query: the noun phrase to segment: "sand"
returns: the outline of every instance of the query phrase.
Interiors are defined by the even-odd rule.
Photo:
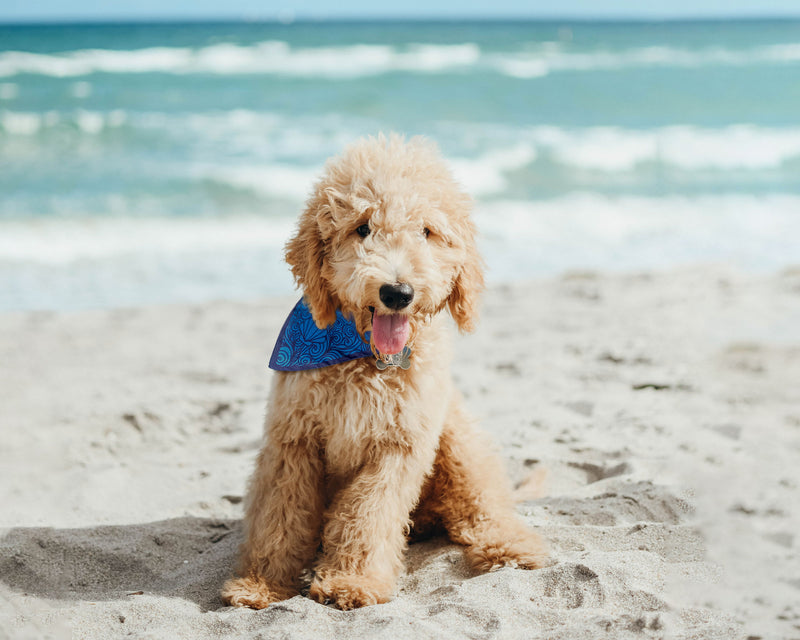
[[[299,596],[259,612],[223,607],[217,594],[232,565],[240,535],[241,497],[259,443],[270,372],[265,368],[274,339],[295,299],[66,313],[19,313],[0,316],[0,636],[12,638],[414,638],[721,638],[800,638],[800,269],[756,277],[713,266],[658,273],[617,275],[586,273],[490,289],[477,334],[456,339],[455,377],[483,428],[491,433],[516,483],[547,476],[545,498],[520,489],[519,515],[549,538],[555,564],[535,572],[507,569],[481,575],[470,572],[459,548],[440,538],[411,546],[395,599],[386,604],[345,613]]]

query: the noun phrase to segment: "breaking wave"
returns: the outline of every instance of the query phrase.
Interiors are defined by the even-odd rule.
[[[540,162],[600,172],[629,172],[653,164],[684,170],[769,170],[800,161],[800,127],[768,127],[744,124],[713,128],[680,125],[643,129],[615,127],[465,127],[460,139],[449,136],[446,130],[432,132],[437,139],[448,140],[446,153],[458,178],[475,189],[474,196],[500,192],[507,186],[506,173]],[[161,113],[141,113],[116,110],[105,112],[80,109],[72,111],[31,112],[0,110],[0,141],[6,136],[31,139],[31,144],[46,144],[48,135],[68,131],[77,136],[95,137],[127,127],[132,140],[145,131],[163,137],[175,136],[194,140],[196,144],[215,145],[260,157],[267,146],[276,157],[305,158],[303,166],[269,162],[243,167],[228,167],[209,177],[238,186],[303,195],[326,158],[359,136],[366,123],[343,121],[323,117],[302,119],[244,110],[210,113],[169,114]],[[470,155],[460,148],[478,142],[482,154]]]
[[[62,78],[86,76],[95,73],[127,74],[146,73],[239,75],[243,74],[350,79],[399,72],[434,74],[480,70],[526,79],[541,77],[557,72],[572,71],[596,71],[660,67],[750,66],[762,64],[796,64],[800,62],[800,43],[785,43],[739,49],[715,47],[693,49],[668,46],[653,46],[616,50],[597,49],[577,52],[558,42],[531,43],[520,50],[507,52],[483,51],[476,43],[450,44],[413,44],[402,47],[366,44],[325,47],[293,47],[283,41],[270,40],[251,45],[222,43],[199,48],[181,47],[154,47],[130,50],[86,49],[47,54],[18,51],[0,52],[0,77],[12,77],[22,74],[35,74]]]

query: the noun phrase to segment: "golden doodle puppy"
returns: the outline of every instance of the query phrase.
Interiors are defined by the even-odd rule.
[[[298,232],[287,244],[286,258],[304,296],[287,320],[270,363],[276,369],[262,447],[246,499],[245,536],[237,576],[226,583],[221,594],[226,603],[259,609],[299,593],[300,573],[314,563],[310,597],[348,609],[388,601],[402,566],[407,537],[443,530],[453,542],[462,544],[473,568],[486,571],[502,565],[531,569],[545,565],[547,554],[542,540],[518,519],[502,465],[473,427],[449,373],[451,354],[446,308],[462,331],[472,331],[483,282],[482,262],[476,248],[470,198],[457,185],[434,146],[420,137],[409,140],[395,136],[361,139],[328,164],[299,221]]]

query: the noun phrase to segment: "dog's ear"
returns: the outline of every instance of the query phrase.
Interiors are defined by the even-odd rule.
[[[310,199],[307,206],[300,218],[298,230],[294,237],[286,244],[285,259],[290,266],[297,284],[303,289],[305,301],[310,310],[315,323],[321,330],[336,321],[336,305],[330,293],[328,283],[325,277],[326,265],[325,247],[320,227],[320,216],[330,212],[327,199],[318,194]]]
[[[465,218],[460,237],[465,241],[465,257],[461,267],[455,279],[453,288],[448,300],[448,304],[450,312],[461,332],[470,332],[474,330],[478,314],[480,295],[484,288],[484,282],[483,261],[478,251],[475,238],[475,227],[471,219]]]

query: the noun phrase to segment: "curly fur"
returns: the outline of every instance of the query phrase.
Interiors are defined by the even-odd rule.
[[[382,284],[404,282],[414,287],[414,301],[400,312],[410,317],[411,368],[378,370],[372,359],[359,359],[326,368],[275,374],[265,429],[266,442],[257,459],[246,502],[245,533],[237,577],[226,582],[221,597],[231,605],[262,608],[298,593],[300,572],[313,564],[312,598],[347,609],[384,602],[392,595],[409,533],[424,534],[443,529],[453,541],[465,545],[467,557],[475,569],[486,570],[503,565],[534,569],[543,565],[547,556],[543,541],[517,518],[502,466],[462,409],[462,401],[449,376],[450,350],[445,308],[463,332],[473,330],[484,275],[470,215],[471,201],[457,185],[432,144],[418,137],[408,141],[394,135],[360,140],[328,164],[300,218],[298,231],[287,245],[286,258],[319,328],[334,322],[336,309],[353,317],[360,332],[371,330],[372,309],[384,309],[378,293]],[[355,231],[364,223],[372,230],[365,239]]]

